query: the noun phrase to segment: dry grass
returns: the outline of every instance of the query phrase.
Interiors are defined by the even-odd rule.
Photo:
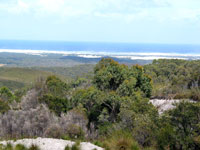
[[[121,131],[119,132],[114,133],[111,137],[107,139],[104,143],[106,150],[140,150],[139,145],[135,142],[133,138],[130,134],[126,132]]]

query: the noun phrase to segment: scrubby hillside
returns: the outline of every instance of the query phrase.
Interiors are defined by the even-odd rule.
[[[38,79],[39,78],[44,78],[44,79],[51,75],[52,75],[56,74],[51,72],[39,70],[28,68],[16,68],[4,67],[0,67],[0,87],[5,86],[9,87],[9,88],[14,90],[15,89],[22,88],[26,86],[34,85],[34,84]],[[64,80],[67,80],[67,77],[66,77],[59,75],[58,76]]]
[[[137,64],[130,67],[119,63],[111,59],[103,59],[94,67],[94,74],[92,78],[78,78],[70,82],[66,82],[55,76],[50,76],[45,79],[38,80],[32,88],[24,96],[20,96],[5,87],[0,90],[0,139],[44,137],[49,138],[58,138],[74,140],[89,141],[94,143],[108,150],[143,150],[148,149],[157,150],[165,150],[169,149],[176,150],[193,150],[200,149],[200,134],[199,130],[200,118],[200,103],[197,101],[182,101],[174,106],[170,105],[173,109],[168,110],[159,114],[159,108],[155,107],[149,100],[154,92],[155,77],[152,78],[147,70]]]
[[[152,64],[146,65],[144,66],[145,70],[146,73],[152,77],[153,81],[154,88],[153,89],[153,97],[160,98],[165,98],[169,99],[173,98],[178,99],[187,99],[200,100],[200,61],[198,60],[189,61],[185,60],[168,60],[163,59],[159,60],[154,60]]]

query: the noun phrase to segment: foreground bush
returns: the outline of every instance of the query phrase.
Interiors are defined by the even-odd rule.
[[[28,148],[25,146],[21,144],[16,144],[18,145],[14,146],[13,145],[9,143],[6,145],[0,145],[0,150],[40,150],[40,148],[38,146],[34,145],[33,145],[29,148]]]
[[[128,133],[126,132],[119,131],[117,132],[116,132],[107,139],[105,140],[104,145],[106,149],[107,150],[140,150],[138,143],[134,141],[133,137]]]
[[[67,146],[66,146],[64,150],[81,150],[80,147],[80,143],[76,142],[78,143],[76,143],[73,145],[71,146],[73,147]]]
[[[196,103],[186,102],[182,102],[175,105],[177,105],[175,109],[171,110],[163,116],[161,122],[161,126],[158,137],[158,145],[160,150],[166,149],[168,146],[170,149],[185,150],[195,150],[200,149],[200,125],[200,103]]]

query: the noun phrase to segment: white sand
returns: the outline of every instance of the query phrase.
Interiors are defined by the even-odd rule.
[[[146,60],[163,59],[189,59],[187,58],[194,59],[199,59],[200,55],[200,54],[187,54],[169,53],[142,53],[126,52],[122,52],[118,53],[114,52],[104,52],[86,51],[62,51],[50,50],[52,51],[44,50],[34,50],[10,49],[0,49],[0,53],[4,52],[11,53],[20,53],[34,55],[45,56],[45,54],[59,54],[67,56],[68,55],[75,55],[80,57],[89,58],[100,58],[106,56],[114,57],[119,58],[127,58],[135,60],[136,59]]]
[[[5,64],[0,64],[0,68],[1,67],[5,66]]]
[[[179,100],[169,99],[170,100],[164,99],[153,99],[149,101],[154,105],[154,106],[158,108],[159,114],[161,114],[165,111],[175,108],[175,105],[173,104],[179,103],[184,100]],[[186,100],[184,101],[188,101],[194,103],[196,102],[192,100],[191,100]]]
[[[36,139],[25,139],[14,141],[1,141],[0,144],[7,145],[5,144],[10,143],[14,145],[18,144],[22,144],[26,146],[26,147],[30,147],[31,145],[35,145],[39,146],[41,150],[64,150],[67,145],[71,147],[75,142],[64,140],[59,139],[45,138],[38,138]],[[87,142],[83,142],[80,144],[81,150],[94,150],[94,149],[98,150],[102,150],[104,149],[97,146]]]
[[[179,100],[171,100],[157,99],[153,99],[149,101],[154,105],[154,106],[158,108],[159,113],[161,114],[165,111],[175,108],[176,107],[172,104],[178,103],[181,101]]]

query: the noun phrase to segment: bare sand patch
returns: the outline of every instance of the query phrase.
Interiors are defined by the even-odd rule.
[[[26,147],[30,147],[31,145],[35,145],[40,146],[38,147],[42,150],[64,150],[67,145],[70,147],[74,144],[75,144],[75,142],[63,140],[61,139],[44,138],[37,138],[35,139],[23,139],[15,141],[11,140],[12,141],[0,141],[0,144],[7,145],[5,144],[10,143],[14,145],[21,144],[25,145]],[[81,150],[95,150],[93,149],[100,150],[105,150],[102,148],[87,142],[83,142],[79,144],[81,145],[80,146]]]

